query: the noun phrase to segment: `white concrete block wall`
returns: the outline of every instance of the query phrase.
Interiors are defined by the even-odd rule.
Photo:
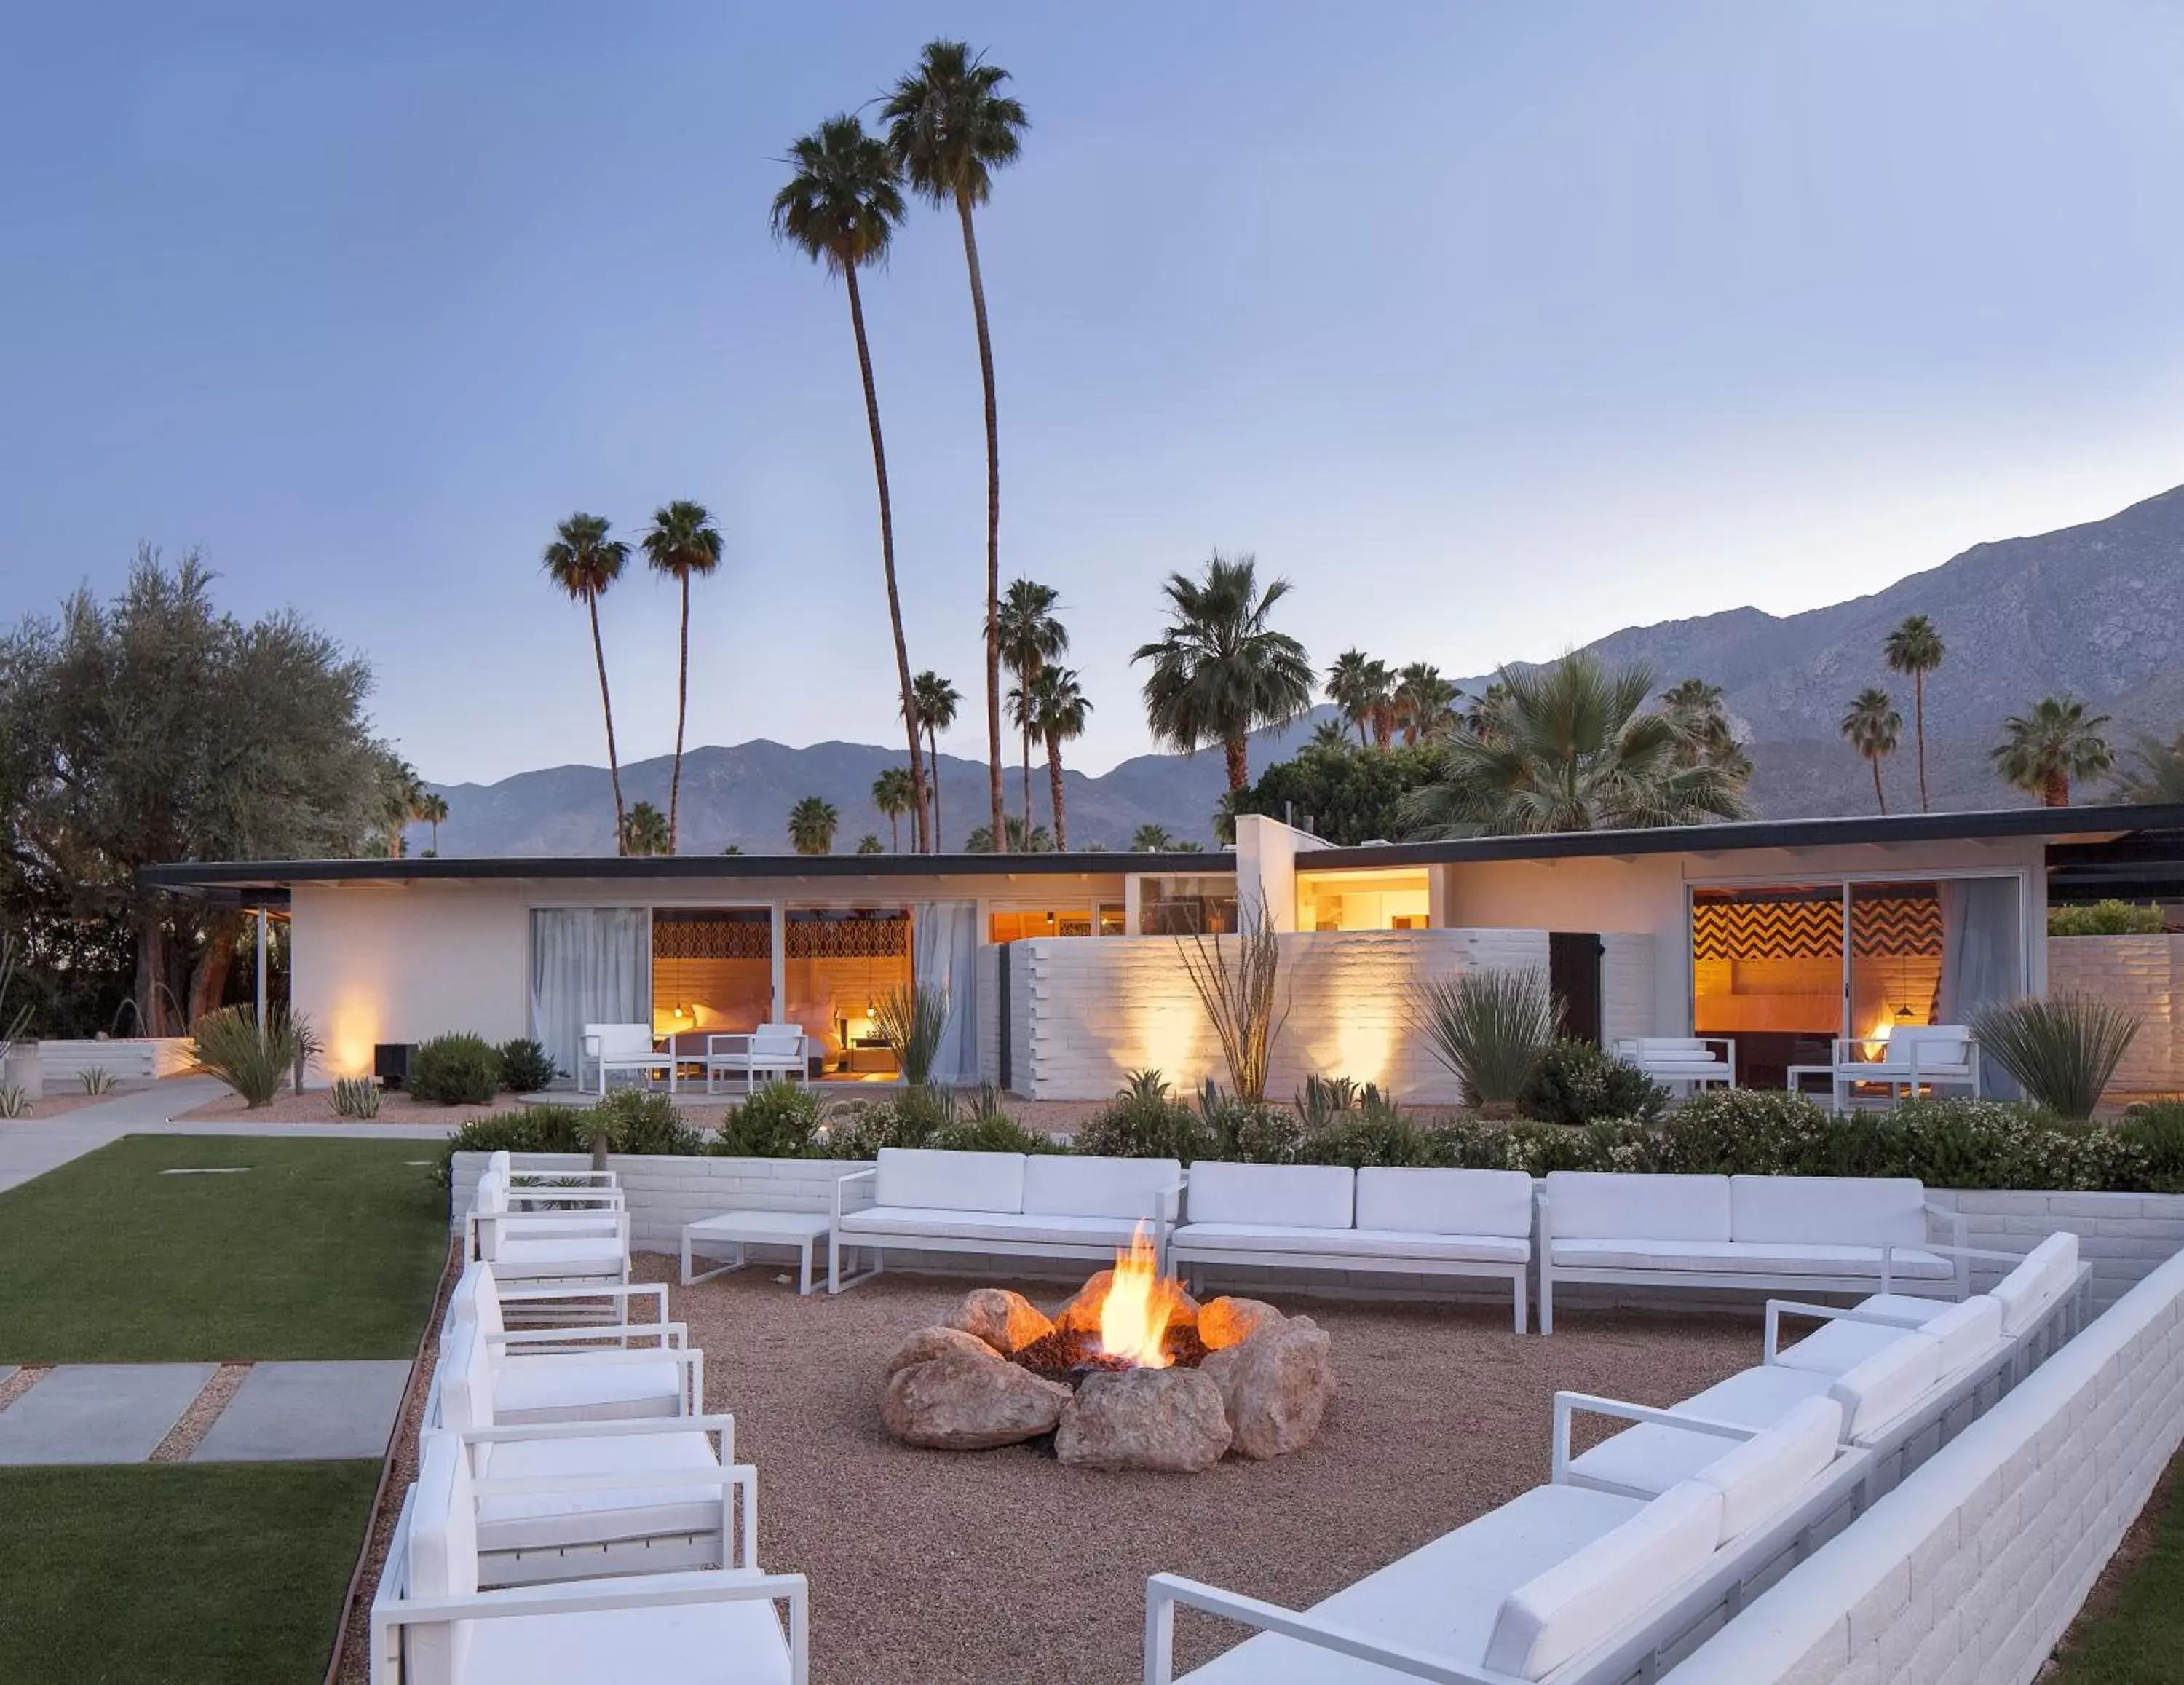
[[[976,954],[977,997],[978,1020],[977,1027],[979,1074],[982,1082],[999,1084],[999,1001],[998,974],[1000,948],[992,945],[981,945]]]
[[[1034,970],[1031,943],[1011,943],[1003,951],[1009,970],[1009,1007],[1011,1091],[1029,1098],[1036,1096],[1033,1075],[1038,1010],[1034,997]],[[1066,939],[1089,947],[1097,944],[1083,938]]]
[[[1650,933],[1602,933],[1602,1041],[1611,1048],[1616,1040],[1651,1036],[1664,1033],[1657,1027],[1655,939]]]
[[[36,1044],[39,1074],[48,1094],[71,1091],[78,1089],[82,1072],[101,1068],[120,1080],[146,1080],[179,1074],[188,1069],[193,1042],[187,1037],[49,1040]]]
[[[2184,1195],[1961,1190],[1930,1190],[1931,1202],[1965,1216],[1969,1247],[2020,1256],[2058,1229],[2078,1234],[2081,1258],[2091,1266],[2093,1308],[2105,1310],[2166,1260],[2184,1252]],[[1986,1260],[1973,1261],[1972,1287],[1981,1292],[2006,1273],[2008,1264]]]
[[[2036,1679],[2184,1436],[2184,1256],[2162,1264],[1981,1419],[1663,1677],[1667,1685],[2025,1685]]]
[[[2184,984],[2184,934],[2050,937],[2047,945],[2049,993],[2075,992],[2091,994],[2127,1011],[2139,1020],[2140,1029],[2110,1085],[2114,1093],[2142,1093],[2184,1091],[2184,1030],[2176,1004]]]

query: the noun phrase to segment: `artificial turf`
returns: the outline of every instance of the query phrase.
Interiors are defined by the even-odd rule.
[[[148,1135],[127,1137],[0,1195],[0,1363],[410,1358],[448,1250],[445,1191],[436,1184],[437,1152],[416,1141]]]
[[[2042,1685],[2184,1685],[2184,1458],[2178,1459],[2158,1488],[2141,1523],[2151,1528],[2145,1551],[2101,1587],[2059,1649],[2054,1671],[2042,1676]]]
[[[326,1672],[344,1590],[356,1559],[380,1465],[368,1462],[0,1468],[0,1680],[68,1685],[310,1685]]]

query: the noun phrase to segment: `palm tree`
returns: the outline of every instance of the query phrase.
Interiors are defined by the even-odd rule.
[[[1742,783],[1748,783],[1753,770],[1748,753],[1738,740],[1724,704],[1723,688],[1695,677],[1687,678],[1660,694],[1659,706],[1678,726],[1685,740],[1677,757],[1681,766],[1708,762]]]
[[[1887,691],[1878,687],[1867,687],[1853,700],[1839,723],[1839,732],[1869,764],[1879,812],[1885,816],[1887,811],[1880,773],[1880,761],[1897,750],[1903,721]]]
[[[2036,795],[2045,807],[2069,806],[2071,780],[2095,777],[2111,769],[2115,757],[2099,729],[2109,722],[2109,715],[2087,715],[2086,704],[2067,696],[2042,698],[2026,715],[2009,717],[2004,723],[2005,739],[1990,752],[1997,771],[2009,784]]]
[[[1202,745],[1217,741],[1224,750],[1228,788],[1238,790],[1249,785],[1247,738],[1252,729],[1284,727],[1309,707],[1314,674],[1301,643],[1268,627],[1271,609],[1290,589],[1287,579],[1277,579],[1262,593],[1257,588],[1254,558],[1247,553],[1231,560],[1215,552],[1199,580],[1174,572],[1162,588],[1169,603],[1170,624],[1162,638],[1137,650],[1132,661],[1150,661],[1154,667],[1142,689],[1154,737],[1190,756]]]
[[[1076,671],[1049,666],[1043,667],[1030,689],[1034,728],[1044,741],[1047,756],[1051,811],[1056,851],[1067,852],[1068,845],[1061,754],[1062,744],[1082,737],[1093,706],[1083,692]]]
[[[722,551],[722,538],[704,505],[690,500],[676,500],[656,510],[652,526],[640,544],[654,572],[677,581],[680,592],[680,661],[678,669],[677,720],[667,819],[667,854],[676,852],[679,817],[679,783],[683,750],[687,703],[690,583],[692,577],[710,576],[718,568]]]
[[[431,824],[432,835],[432,854],[437,856],[438,825],[448,817],[448,805],[443,795],[429,792],[423,794],[416,807],[416,816],[421,821]]]
[[[883,566],[913,782],[916,789],[913,840],[924,847],[925,806],[919,755],[919,713],[910,668],[895,566],[890,493],[875,379],[858,282],[859,271],[885,262],[894,231],[906,215],[897,163],[886,144],[866,132],[858,117],[846,114],[834,116],[791,145],[788,160],[794,173],[772,201],[771,217],[775,238],[787,240],[844,283],[864,395],[877,487]]]
[[[788,833],[793,850],[800,855],[823,855],[831,853],[838,821],[838,812],[832,804],[817,796],[808,796],[794,804],[788,818]]]
[[[671,852],[667,820],[653,804],[641,800],[631,807],[624,825],[623,852],[633,856],[660,856]]]
[[[1375,706],[1387,693],[1387,671],[1384,664],[1368,658],[1362,650],[1354,648],[1342,653],[1329,668],[1323,694],[1340,710],[1344,719],[1357,728],[1360,746],[1369,746],[1368,726]]]
[[[559,524],[556,540],[544,550],[542,564],[552,580],[573,600],[584,603],[588,611],[600,687],[616,816],[615,831],[618,851],[624,851],[627,815],[620,778],[609,689],[599,620],[598,599],[620,576],[628,560],[628,545],[609,538],[610,524],[604,519],[580,512]]]
[[[1942,640],[1927,615],[1914,613],[1887,634],[1883,642],[1884,661],[1892,671],[1911,677],[1914,689],[1914,726],[1921,811],[1929,811],[1930,806],[1924,728],[1924,687],[1926,675],[1938,668],[1947,653]]]
[[[1348,730],[1340,720],[1324,719],[1317,723],[1306,746],[1313,750],[1334,751],[1346,754],[1351,746]]]
[[[1164,852],[1171,851],[1176,845],[1172,834],[1163,827],[1156,823],[1150,823],[1139,825],[1134,833],[1129,845],[1132,852]]]
[[[1574,651],[1548,668],[1502,669],[1490,733],[1482,735],[1466,724],[1450,734],[1445,778],[1405,795],[1398,810],[1407,836],[1433,839],[1479,834],[1545,833],[1685,824],[1748,816],[1741,779],[1710,761],[1680,764],[1685,734],[1669,714],[1647,707],[1654,674],[1642,665],[1611,671],[1591,654]]]
[[[985,628],[990,828],[1006,846],[1000,756],[1001,662],[999,628],[999,551],[1000,488],[996,393],[989,328],[973,218],[973,207],[989,199],[993,172],[1016,160],[1029,119],[1019,101],[1000,92],[1010,75],[960,42],[935,39],[922,49],[916,70],[901,78],[883,108],[890,148],[911,186],[939,209],[954,205],[960,221],[969,277],[982,377],[988,470],[986,611]]]
[[[417,771],[405,761],[394,759],[387,763],[382,795],[386,853],[389,858],[400,858],[407,852],[406,827],[411,822],[423,819],[421,807],[426,796]]]
[[[1441,678],[1437,667],[1429,663],[1416,662],[1405,666],[1397,674],[1391,700],[1396,721],[1400,726],[1406,746],[1414,745],[1423,738],[1430,739],[1442,735],[1455,724],[1457,717],[1454,705],[1460,692],[1455,683]]]
[[[889,851],[877,834],[867,833],[861,837],[854,852],[860,855],[874,855]]]
[[[1067,650],[1069,635],[1053,611],[1058,602],[1058,593],[1050,588],[1022,577],[1011,582],[999,609],[999,634],[1003,665],[1017,680],[1010,698],[1011,717],[1019,728],[1022,738],[1023,817],[1028,828],[1033,822],[1030,768],[1031,742],[1035,731],[1035,709],[1027,705],[1036,681],[1046,664]]]
[[[1014,814],[1005,815],[1005,851],[1013,853],[1046,853],[1054,851],[1054,841],[1046,827],[1038,826],[1027,830],[1020,817]],[[994,853],[994,832],[990,827],[983,825],[974,829],[967,840],[964,851],[970,853]]]
[[[2117,774],[2112,790],[2117,800],[2137,804],[2184,805],[2184,732],[2166,743],[2151,734],[2141,733],[2130,752],[2137,768]]]
[[[928,754],[928,787],[932,817],[928,836],[931,851],[943,851],[937,741],[938,731],[952,728],[962,697],[954,684],[929,669],[917,674],[912,686],[917,718],[925,731]]]
[[[889,822],[891,851],[900,852],[899,820],[904,813],[914,812],[917,795],[908,771],[900,767],[889,767],[879,774],[871,789],[874,807]]]

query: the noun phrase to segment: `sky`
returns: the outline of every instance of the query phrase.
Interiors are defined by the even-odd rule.
[[[769,236],[766,211],[794,137],[882,93],[932,36],[963,37],[1009,70],[1034,126],[978,220],[998,369],[1004,569],[1057,588],[1094,720],[1072,763],[1095,772],[1150,747],[1129,654],[1161,629],[1161,581],[1221,548],[1295,583],[1277,617],[1323,666],[1346,646],[1465,675],[1552,654],[1621,627],[1752,605],[1782,614],[1874,590],[1980,541],[2094,519],[2184,480],[2184,8],[2104,0],[1826,0],[1152,5],[387,3],[368,7],[69,4],[0,14],[0,619],[117,586],[138,544],[204,550],[237,613],[293,609],[372,661],[377,726],[429,779],[454,783],[604,756],[587,626],[538,566],[558,520],[584,509],[635,540],[660,503],[694,497],[716,513],[727,560],[693,599],[689,741],[899,741],[868,443],[843,289]],[[921,206],[866,288],[912,664],[950,676],[970,699],[944,749],[980,754],[984,469],[975,340],[955,219]],[[623,758],[666,753],[675,727],[675,592],[634,566],[601,605]]]

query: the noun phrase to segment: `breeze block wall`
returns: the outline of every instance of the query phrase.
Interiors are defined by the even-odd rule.
[[[2164,1263],[1972,1426],[1664,1677],[1665,1685],[2025,1685],[2036,1679],[2184,1437],[2184,1256]]]
[[[2050,937],[2047,942],[2048,993],[2075,992],[2092,995],[2126,1011],[2137,1019],[2141,1028],[2109,1087],[2112,1093],[2140,1094],[2184,1091],[2184,1028],[2176,1003],[2184,987],[2184,933]]]

